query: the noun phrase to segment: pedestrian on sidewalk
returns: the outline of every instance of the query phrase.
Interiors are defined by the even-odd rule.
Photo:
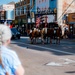
[[[9,43],[10,45],[11,40],[11,36],[12,36],[10,28],[8,26],[4,25],[1,24],[0,27],[0,75],[24,75],[24,69],[22,65],[20,60],[19,60],[18,56],[15,51],[12,50],[8,48]]]

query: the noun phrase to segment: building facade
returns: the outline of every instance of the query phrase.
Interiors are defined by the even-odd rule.
[[[35,16],[35,20],[36,22],[36,17],[39,17],[40,16],[44,18],[44,22],[42,23],[45,23],[46,16],[47,18],[47,23],[53,22],[57,21],[57,0],[36,0],[36,4],[35,2],[36,6],[35,4],[36,8]]]
[[[56,21],[57,13],[57,0],[20,0],[20,2],[16,3],[15,6],[15,24],[18,29],[19,29],[22,34],[26,34],[25,33],[27,29],[31,29],[35,24],[36,26],[36,18],[37,20],[36,16],[37,18],[40,14],[41,18],[44,14],[44,16],[48,16],[48,23],[51,22]],[[51,19],[52,16],[53,18],[50,22],[49,19]]]
[[[69,27],[70,34],[75,36],[75,21],[74,17],[75,13],[75,0],[68,0],[70,1],[66,0],[58,0],[57,5],[57,18],[58,24],[62,26],[62,28],[65,24],[66,25]]]
[[[33,24],[35,24],[36,26],[37,22],[37,17],[38,19],[40,15],[42,17],[41,20],[44,19],[44,21],[40,23],[47,23],[45,22],[49,23],[52,22],[56,22],[60,25],[62,26],[64,23],[64,21],[65,19],[65,23],[68,24],[73,24],[74,25],[75,24],[74,17],[72,18],[70,15],[74,14],[75,10],[74,9],[75,5],[75,1],[73,0],[68,0],[70,1],[66,0],[68,1],[62,0],[23,0],[15,4],[15,24],[19,26],[21,27],[19,28],[26,28],[24,30],[32,28]],[[73,28],[74,29],[70,31],[72,31],[75,29]],[[45,17],[47,17],[47,21],[46,18]]]
[[[15,14],[14,9],[15,9],[14,4],[16,3],[12,2],[8,4],[4,4],[0,6],[0,24],[2,22],[3,24],[6,20],[9,24],[14,20],[15,20],[15,16],[14,12]]]
[[[27,29],[28,29],[27,22],[28,24],[28,16],[30,16],[30,11],[29,13],[30,5],[30,0],[21,0],[21,1],[16,3],[15,6],[15,24],[18,29],[21,33],[23,36],[25,34]]]
[[[0,22],[3,22],[1,20],[6,20],[6,12],[1,10],[0,12]]]

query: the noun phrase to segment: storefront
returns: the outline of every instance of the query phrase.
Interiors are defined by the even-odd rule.
[[[21,21],[15,20],[15,26],[18,30],[19,32],[20,30],[21,35],[24,35],[22,36],[27,35],[26,32],[27,24],[25,20],[26,19],[21,19]]]
[[[75,13],[69,13],[67,19],[69,27],[69,30],[73,37],[75,37]]]

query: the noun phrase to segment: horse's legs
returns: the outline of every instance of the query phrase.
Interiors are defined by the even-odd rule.
[[[60,44],[60,37],[57,37],[56,40],[56,44]]]
[[[48,36],[47,38],[47,45],[48,43]]]
[[[30,38],[31,42],[32,45],[33,43],[33,38]]]
[[[50,38],[50,44],[52,44],[52,38]]]
[[[45,42],[43,37],[45,36],[42,34],[41,35],[41,41],[43,45]]]
[[[60,43],[60,38],[59,36],[58,43],[59,45]]]
[[[46,43],[45,42],[43,38],[40,40],[42,40],[42,44]]]
[[[34,39],[32,40],[35,45],[36,43],[36,38],[32,38]]]
[[[39,42],[38,41],[38,37],[35,38],[35,43]]]

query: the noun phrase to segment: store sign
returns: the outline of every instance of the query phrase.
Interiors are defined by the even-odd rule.
[[[15,8],[14,4],[5,4],[0,6],[0,11],[6,10],[4,11],[11,10],[15,9]]]
[[[44,12],[48,10],[49,6],[49,0],[36,0],[36,7],[37,11],[41,11]]]
[[[8,5],[3,5],[3,9],[6,10],[12,10],[16,7],[12,4],[6,4]]]

